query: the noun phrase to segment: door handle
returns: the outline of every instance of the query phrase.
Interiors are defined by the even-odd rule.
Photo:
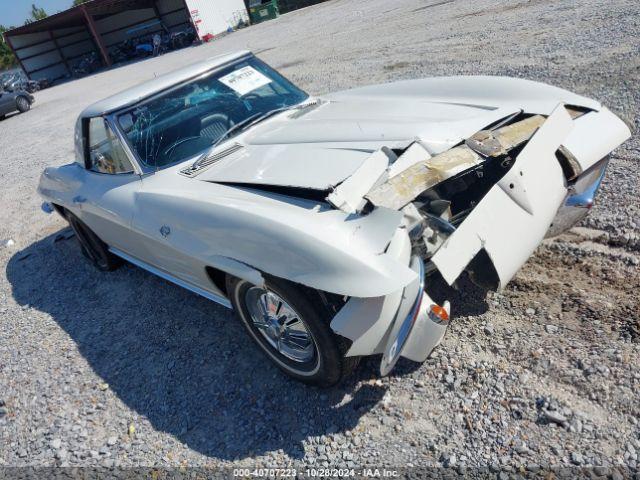
[[[85,197],[81,196],[75,196],[72,200],[73,203],[76,204],[81,204],[86,202],[87,200]]]

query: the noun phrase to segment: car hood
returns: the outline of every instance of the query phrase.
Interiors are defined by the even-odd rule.
[[[247,135],[235,139],[242,147],[199,175],[198,179],[207,181],[309,188],[317,190],[329,190],[351,175],[373,152],[384,146],[403,148],[418,137],[435,152],[447,149],[491,123],[510,114],[513,110],[479,108],[471,106],[432,104],[421,102],[384,100],[369,102],[355,101],[326,101],[316,106],[308,107],[309,111],[293,111],[254,127]],[[226,144],[216,150],[224,152]]]
[[[491,124],[520,111],[548,114],[560,101],[595,108],[594,102],[566,91],[533,82],[495,77],[451,77],[392,83],[346,91],[311,100],[307,107],[283,113],[256,126],[233,140],[238,144],[236,149],[196,177],[203,181],[305,188],[319,190],[329,190],[347,178],[375,151],[382,147],[403,148],[418,138],[433,155],[446,150]],[[224,151],[230,142],[225,142],[216,151]]]

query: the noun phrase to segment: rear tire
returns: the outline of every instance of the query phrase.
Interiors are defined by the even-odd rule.
[[[112,271],[118,268],[122,264],[122,260],[113,254],[108,249],[108,245],[105,243],[79,219],[71,212],[65,210],[65,215],[79,242],[83,255],[98,269],[102,271]]]
[[[258,287],[245,280],[227,276],[226,289],[237,316],[251,337],[274,364],[291,377],[304,383],[321,387],[330,387],[340,382],[354,370],[358,363],[358,357],[344,357],[348,348],[347,341],[333,332],[330,327],[331,315],[328,310],[320,301],[320,297],[293,283],[282,279],[268,278],[263,287]],[[293,348],[289,348],[288,340],[294,338]]]
[[[31,104],[27,98],[23,96],[21,96],[16,99],[16,106],[18,110],[20,113],[24,113],[30,109]]]

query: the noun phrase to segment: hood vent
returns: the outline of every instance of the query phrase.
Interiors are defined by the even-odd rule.
[[[295,119],[305,115],[307,112],[316,108],[324,102],[319,99],[314,99],[297,107],[293,109],[293,113],[289,115],[288,119]]]
[[[224,158],[244,148],[240,143],[235,143],[221,150],[207,153],[202,156],[190,166],[180,170],[181,174],[189,177],[193,177],[200,173],[207,168]]]

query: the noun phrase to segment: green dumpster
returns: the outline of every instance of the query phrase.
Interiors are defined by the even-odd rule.
[[[279,16],[279,10],[277,0],[251,0],[249,4],[249,15],[251,23],[254,24],[267,20],[273,19]]]

